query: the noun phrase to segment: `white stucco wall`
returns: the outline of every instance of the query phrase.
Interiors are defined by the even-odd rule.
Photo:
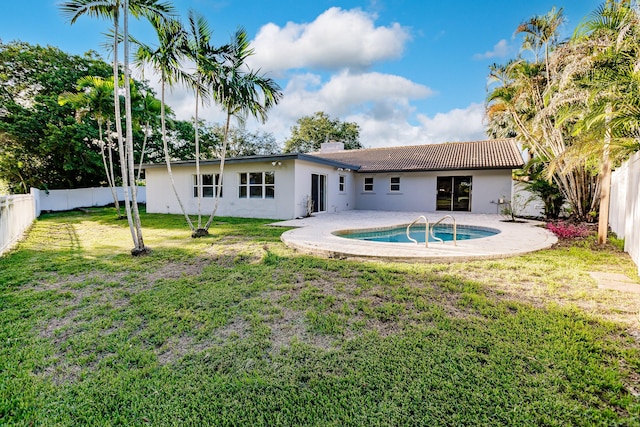
[[[296,217],[305,215],[305,210],[304,201],[311,193],[311,174],[327,175],[327,207],[326,212],[335,212],[354,209],[356,208],[354,188],[355,181],[353,172],[339,171],[334,167],[301,160],[295,161],[295,199]],[[345,175],[345,192],[339,192],[339,175]]]
[[[290,219],[295,217],[294,200],[295,188],[293,176],[294,172],[294,162],[290,160],[275,166],[269,161],[246,163],[226,163],[223,182],[223,196],[220,201],[216,215],[221,216],[227,216],[278,219]],[[147,211],[151,213],[165,213],[180,214],[181,210],[173,191],[166,169],[162,167],[146,168],[147,200]],[[238,190],[240,174],[246,172],[275,172],[275,197],[271,199],[247,199],[239,197]],[[195,165],[181,165],[172,167],[175,184],[186,211],[190,214],[197,214],[197,198],[193,196],[193,177],[195,173]],[[201,212],[205,215],[210,215],[214,206],[215,198],[201,198]],[[201,166],[201,174],[213,174],[219,172],[219,165]]]
[[[355,202],[357,209],[368,210],[381,210],[431,212],[436,211],[436,189],[438,176],[472,176],[472,186],[471,213],[479,213],[496,214],[498,208],[495,202],[501,198],[511,199],[512,183],[511,170],[486,170],[482,171],[458,171],[399,173],[357,174],[355,178]],[[392,193],[389,189],[390,177],[401,176],[401,191]],[[374,192],[368,192],[364,191],[364,177],[374,177]]]
[[[337,212],[351,209],[432,212],[436,210],[436,185],[438,176],[472,176],[471,212],[494,214],[498,212],[497,200],[501,198],[510,199],[512,194],[511,170],[433,172],[365,174],[339,170],[335,167],[302,160],[285,160],[274,166],[271,161],[260,161],[248,163],[226,163],[222,196],[216,215],[223,216],[288,219],[304,216],[306,212],[305,200],[311,193],[311,174],[325,175],[327,179],[327,193],[326,212]],[[147,185],[147,211],[151,213],[164,213],[181,214],[180,209],[164,167],[155,167],[146,169]],[[246,199],[238,197],[239,174],[245,172],[275,172],[275,199]],[[193,177],[195,173],[195,165],[174,165],[173,170],[174,179],[182,201],[188,213],[197,214],[197,200],[193,195]],[[205,216],[211,213],[214,203],[214,198],[203,198],[201,211]],[[401,176],[401,192],[391,192],[389,186],[392,176]],[[374,177],[374,192],[364,192],[364,179],[369,176]],[[213,174],[219,171],[218,165],[201,166],[201,174]],[[339,192],[339,175],[345,176],[345,192]]]

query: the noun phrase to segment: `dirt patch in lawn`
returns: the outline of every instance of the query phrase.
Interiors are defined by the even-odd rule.
[[[175,262],[171,261],[167,262],[158,268],[152,271],[144,273],[144,277],[149,285],[153,285],[159,280],[168,279],[173,280],[178,279],[183,277],[196,276],[200,275],[205,267],[211,263],[210,259],[202,257],[194,258],[187,261]]]
[[[353,339],[367,332],[374,332],[383,337],[399,334],[418,321],[423,325],[428,313],[436,308],[438,312],[450,317],[464,319],[477,318],[477,313],[461,305],[459,293],[441,287],[437,277],[433,278],[402,276],[405,280],[401,287],[382,283],[386,280],[393,281],[393,277],[382,277],[378,285],[375,274],[356,270],[346,271],[321,270],[318,274],[311,272],[293,274],[273,289],[261,294],[280,314],[269,319],[266,323],[272,330],[271,340],[273,349],[277,351],[290,344],[294,340],[325,349],[331,349],[339,346],[341,341]],[[328,320],[330,332],[316,332],[308,317],[309,312]]]
[[[212,261],[223,267],[231,268],[238,263],[256,264],[262,262],[268,250],[267,245],[260,245],[249,239],[237,236],[225,236],[215,241],[206,249],[205,253],[210,257]]]

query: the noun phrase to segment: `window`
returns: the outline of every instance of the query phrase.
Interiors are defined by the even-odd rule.
[[[400,177],[391,177],[390,180],[390,191],[393,192],[399,192],[400,190]]]
[[[342,175],[339,175],[339,192],[344,193],[345,191],[346,185],[345,187],[346,180],[346,176]]]
[[[216,197],[217,188],[220,184],[220,174],[215,174],[215,186],[214,183],[214,174],[201,174],[202,182],[202,198],[212,198]],[[197,175],[193,175],[193,196],[194,198],[198,197],[198,188]],[[220,197],[222,197],[223,191],[222,186],[220,189]]]
[[[275,196],[275,172],[253,172],[249,173],[240,173],[239,190],[239,198],[257,198],[262,199],[269,198],[273,199]]]
[[[364,191],[367,192],[372,192],[373,190],[373,177],[365,177],[364,180]]]

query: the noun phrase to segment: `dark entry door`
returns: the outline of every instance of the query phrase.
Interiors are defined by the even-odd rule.
[[[448,211],[470,211],[471,203],[472,176],[448,176],[446,177],[437,177],[437,184],[436,209]]]
[[[326,211],[326,175],[312,174],[311,178],[311,198],[313,202],[313,212],[321,212]]]

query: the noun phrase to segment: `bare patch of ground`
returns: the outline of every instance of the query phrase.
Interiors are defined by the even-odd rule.
[[[271,330],[271,334],[270,339],[272,352],[277,353],[290,345],[293,341],[297,341],[305,343],[309,345],[327,350],[334,348],[335,337],[309,332],[309,328],[304,316],[304,312],[286,309],[283,309],[282,315],[271,319],[265,323]]]
[[[159,280],[166,279],[177,279],[183,277],[200,275],[205,267],[210,264],[210,260],[206,258],[195,258],[191,260],[179,262],[168,262],[166,263],[156,270],[144,274],[144,277],[149,285],[152,285]]]
[[[256,264],[262,262],[267,252],[268,248],[264,244],[263,246],[257,245],[251,239],[238,236],[225,236],[215,241],[206,249],[205,253],[215,262],[221,266],[230,268],[240,262],[251,264]]]
[[[321,271],[322,275],[307,274],[295,274],[288,283],[284,283],[262,294],[267,301],[280,311],[281,315],[272,317],[265,322],[272,330],[271,342],[273,351],[278,351],[295,341],[325,349],[337,348],[341,342],[355,338],[367,332],[374,332],[383,337],[400,334],[409,326],[415,323],[417,317],[424,325],[424,318],[420,318],[422,312],[435,308],[446,316],[468,319],[478,315],[472,311],[461,306],[459,294],[445,290],[436,283],[405,280],[402,286],[404,291],[412,295],[395,295],[393,286],[362,281],[364,272],[353,270],[349,272],[339,271]],[[337,315],[344,323],[340,333],[328,335],[311,331],[311,327],[305,315],[309,309],[316,309],[325,314]],[[420,297],[420,304],[415,303]]]

